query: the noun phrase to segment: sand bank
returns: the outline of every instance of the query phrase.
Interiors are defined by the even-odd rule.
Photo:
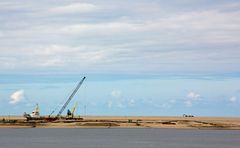
[[[58,128],[168,128],[191,129],[240,129],[240,118],[238,117],[180,117],[174,117],[152,116],[82,116],[83,120],[76,121],[70,120],[60,120],[52,122],[47,122],[43,120],[39,121],[26,121],[24,117],[20,116],[0,116],[0,128]]]

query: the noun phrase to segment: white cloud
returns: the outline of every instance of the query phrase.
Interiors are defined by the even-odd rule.
[[[108,100],[107,104],[108,108],[117,107],[119,108],[132,107],[136,105],[136,100],[132,98],[126,98],[122,97],[122,93],[121,90],[112,90],[110,94],[111,94],[112,98],[109,100]]]
[[[113,21],[109,21],[98,23],[81,23],[72,25],[68,25],[61,28],[60,32],[69,34],[73,34],[82,35],[80,34],[96,36],[100,34],[105,36],[108,35],[114,36],[117,33],[128,33],[128,35],[133,33],[140,34],[152,34],[157,33],[158,38],[165,42],[173,44],[173,38],[179,42],[186,44],[195,43],[238,43],[239,39],[239,33],[235,33],[240,31],[239,23],[240,25],[240,20],[236,19],[240,14],[240,13],[236,12],[230,12],[226,13],[216,9],[211,10],[199,10],[188,12],[176,14],[171,14],[163,18],[160,17],[159,19],[149,20],[146,17],[142,22],[132,20],[132,19]],[[139,35],[138,38],[142,38]],[[161,38],[164,37],[164,40]]]
[[[122,93],[120,90],[114,90],[111,92],[111,96],[117,98],[121,97]]]
[[[192,107],[193,106],[193,102],[200,101],[201,99],[201,98],[200,94],[196,93],[192,91],[188,93],[184,102],[184,104],[188,107]]]
[[[119,108],[125,108],[126,107],[123,103],[119,102],[117,104],[118,109]]]
[[[192,107],[192,101],[191,100],[187,100],[183,103],[188,107]]]
[[[85,24],[78,24],[66,26],[60,29],[60,33],[80,35],[81,36],[82,34],[87,35],[85,34],[89,35],[96,36],[96,35],[113,36],[118,33],[119,34],[129,33],[143,31],[148,28],[148,25],[126,22],[105,22],[107,23],[103,23]]]
[[[193,101],[200,100],[200,94],[198,94],[194,92],[190,92],[187,94],[187,98],[191,99],[189,100],[195,100]]]
[[[44,60],[43,62],[39,63],[39,66],[46,67],[62,67],[66,64],[64,63],[65,61],[59,57],[52,57],[52,58]]]
[[[235,96],[231,96],[233,97],[229,98],[229,100],[232,104],[233,103],[237,102],[237,98]]]
[[[155,106],[158,107],[166,109],[170,109],[171,108],[176,104],[176,100],[175,99],[172,99],[164,101],[164,103],[159,104],[152,102],[150,104]]]
[[[3,69],[14,69],[16,65],[16,61],[15,60],[17,59],[10,57],[0,57],[0,67]]]
[[[10,96],[10,102],[8,103],[12,104],[15,104],[23,100],[24,98],[24,90],[19,90],[15,92]]]
[[[73,50],[74,51],[73,49],[71,50],[69,47],[61,45],[55,44],[51,44],[53,45],[50,45],[41,49],[42,50],[35,50],[35,51],[34,53],[38,55],[49,56],[63,54],[67,54],[69,52]]]
[[[135,100],[134,99],[130,99],[129,101],[128,99],[128,106],[130,106],[130,107],[135,105]]]
[[[61,14],[70,13],[83,13],[92,12],[96,10],[97,8],[94,4],[86,3],[72,3],[74,4],[64,5],[66,6],[61,6],[50,9],[50,12],[53,13]]]

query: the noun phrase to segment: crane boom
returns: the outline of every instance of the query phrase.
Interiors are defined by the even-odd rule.
[[[81,81],[79,82],[77,86],[72,93],[68,99],[62,107],[58,113],[57,116],[58,118],[60,116],[67,106],[78,90],[81,86],[86,77],[83,77]]]
[[[78,102],[77,100],[72,110],[72,116],[73,116],[78,103]]]

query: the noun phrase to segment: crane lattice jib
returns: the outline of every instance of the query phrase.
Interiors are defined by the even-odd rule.
[[[59,117],[65,109],[69,103],[76,93],[81,86],[86,77],[82,77],[84,78],[79,82],[77,86],[70,96],[61,109],[57,115]]]

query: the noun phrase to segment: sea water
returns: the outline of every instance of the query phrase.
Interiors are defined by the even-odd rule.
[[[31,128],[27,129],[0,129],[0,148],[240,148],[240,130],[196,130],[190,129],[186,130],[174,129],[111,129],[38,129]]]

